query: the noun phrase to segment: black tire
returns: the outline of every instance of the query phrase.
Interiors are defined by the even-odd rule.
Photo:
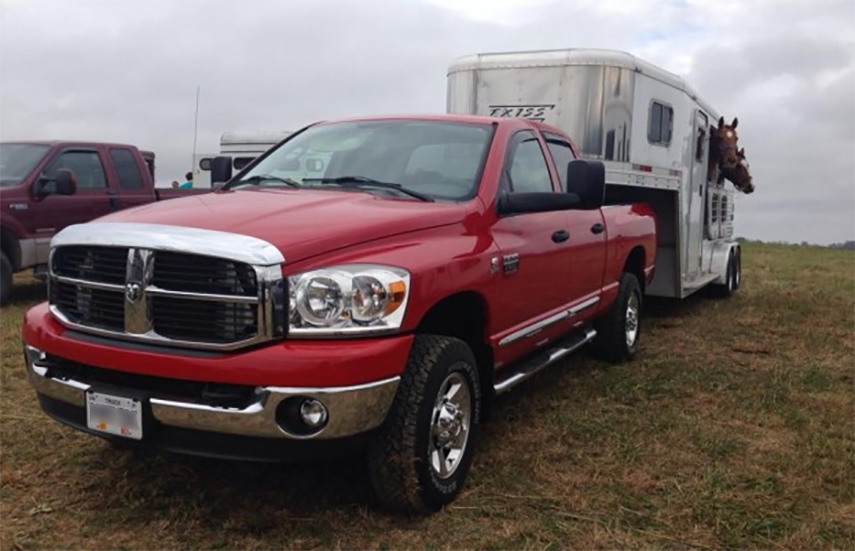
[[[406,513],[422,513],[434,511],[453,501],[462,488],[474,456],[481,413],[482,400],[476,361],[470,347],[461,340],[444,336],[420,335],[415,338],[406,368],[387,418],[368,450],[368,465],[371,482],[379,499],[392,508]],[[460,458],[448,476],[442,478],[431,464],[431,450],[437,440],[433,435],[435,411],[440,392],[449,379],[467,384],[470,398],[468,435],[461,445]],[[458,431],[459,436],[467,431]]]
[[[733,288],[734,292],[738,291],[741,285],[742,276],[741,261],[741,248],[737,247],[735,250],[735,257],[734,255],[735,263],[734,275]]]
[[[595,327],[597,334],[593,343],[595,352],[598,357],[610,363],[618,363],[632,359],[638,350],[641,331],[641,318],[643,299],[640,285],[635,275],[631,273],[626,272],[621,275],[618,298],[609,311],[595,322]],[[627,313],[633,300],[635,325],[634,337],[630,343],[629,334],[631,328],[628,324],[629,317]]]
[[[11,292],[13,271],[12,266],[5,253],[0,250],[0,305],[5,305],[9,298]]]
[[[714,298],[723,299],[731,298],[735,291],[736,255],[731,251],[729,255],[726,270],[726,278],[724,284],[715,284],[710,287],[710,290]]]

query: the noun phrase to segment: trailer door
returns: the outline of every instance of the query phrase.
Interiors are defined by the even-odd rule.
[[[709,147],[709,125],[707,115],[697,109],[695,116],[694,129],[694,149],[692,157],[692,166],[686,200],[685,237],[685,253],[686,264],[683,271],[685,279],[691,280],[700,275],[704,225]]]

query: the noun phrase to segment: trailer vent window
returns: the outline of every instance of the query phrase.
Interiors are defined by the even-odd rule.
[[[648,139],[651,144],[662,145],[666,147],[670,145],[672,133],[673,111],[672,107],[656,101],[651,102],[648,130]]]

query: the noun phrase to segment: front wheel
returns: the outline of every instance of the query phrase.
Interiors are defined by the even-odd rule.
[[[405,512],[433,512],[453,501],[462,488],[473,458],[481,411],[481,393],[476,362],[470,347],[461,340],[443,336],[419,335],[415,339],[406,368],[388,416],[368,452],[369,475],[376,493],[380,499],[392,508]]]
[[[13,281],[12,266],[9,260],[4,252],[0,252],[0,304],[5,305],[9,298]]]
[[[597,334],[593,344],[596,352],[599,357],[611,363],[617,363],[631,359],[638,351],[641,326],[642,296],[640,284],[634,274],[626,272],[621,275],[618,297],[616,301],[605,315],[595,322]]]

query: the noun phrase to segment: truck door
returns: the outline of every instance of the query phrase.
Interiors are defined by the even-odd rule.
[[[113,210],[123,209],[151,202],[154,194],[153,184],[149,187],[144,184],[149,180],[142,176],[147,168],[141,155],[135,155],[131,149],[122,147],[109,147],[109,156],[114,174],[113,181],[117,184],[111,193]]]
[[[75,174],[77,181],[77,190],[74,195],[66,196],[52,194],[40,199],[34,199],[31,205],[31,213],[37,241],[36,262],[40,264],[47,261],[49,250],[49,239],[56,233],[69,225],[87,222],[110,212],[110,198],[108,194],[108,183],[101,153],[97,149],[84,147],[65,148],[50,162],[42,173],[43,177],[54,178],[59,169],[69,169]]]
[[[510,330],[510,334],[500,340],[500,346],[512,357],[518,352],[531,349],[534,342],[544,343],[559,328],[561,320],[549,321],[554,312],[569,302],[569,280],[567,211],[541,213],[530,213],[501,217],[493,227],[493,238],[500,251],[496,264],[501,307],[499,318],[500,328]],[[499,193],[549,191],[560,194],[552,180],[543,149],[534,131],[526,130],[515,133],[509,144]]]
[[[693,279],[700,275],[702,248],[702,243],[704,235],[704,219],[708,208],[707,185],[708,160],[709,152],[709,124],[707,115],[696,109],[694,125],[694,148],[691,172],[689,176],[690,180],[687,191],[684,195],[686,237],[684,254],[683,273],[684,278]]]
[[[568,241],[570,252],[568,256],[570,277],[567,283],[570,301],[583,301],[599,295],[602,288],[607,254],[606,239],[607,234],[602,209],[595,210],[575,210],[567,212],[569,237]],[[561,184],[561,192],[567,192],[567,166],[575,157],[570,144],[561,136],[547,132],[542,132],[552,159],[557,177]]]

